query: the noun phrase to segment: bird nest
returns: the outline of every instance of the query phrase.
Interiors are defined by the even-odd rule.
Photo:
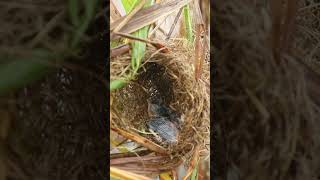
[[[299,48],[307,51],[306,47],[300,47],[309,41],[301,41],[306,35],[297,28],[290,38],[291,40],[290,47],[291,51],[277,59],[274,55],[269,42],[277,34],[272,34],[271,23],[272,12],[268,12],[265,4],[256,4],[233,1],[227,1],[227,3],[217,2],[213,9],[214,23],[213,35],[215,44],[214,59],[219,59],[216,63],[217,74],[215,80],[215,109],[216,123],[213,129],[217,137],[215,153],[217,168],[216,179],[241,179],[311,179],[319,176],[319,130],[319,106],[314,103],[319,98],[310,92],[314,87],[318,87],[316,78],[310,78],[310,74],[314,74],[300,62],[307,57],[298,54]],[[304,18],[311,20],[311,16],[307,16],[299,11],[298,16],[299,21],[294,23],[302,24]],[[309,43],[308,51],[314,47]],[[312,89],[311,84],[315,85]]]
[[[169,46],[171,51],[168,53],[159,53],[154,49],[148,48],[143,65],[136,79],[130,82],[123,88],[115,91],[111,93],[112,103],[111,111],[112,119],[112,127],[115,129],[120,129],[147,140],[147,143],[138,140],[144,147],[149,147],[148,142],[164,151],[156,152],[160,154],[165,154],[168,158],[161,159],[161,166],[168,168],[156,169],[160,171],[171,169],[183,162],[189,162],[196,152],[202,157],[208,155],[209,149],[209,108],[209,65],[205,64],[203,68],[202,77],[197,81],[195,80],[193,62],[193,52],[180,41],[174,41]],[[159,94],[167,106],[182,116],[184,120],[179,133],[178,143],[174,144],[164,144],[154,139],[154,136],[147,132],[146,124],[150,119],[148,112],[148,104],[147,99],[155,94]],[[120,57],[111,59],[111,80],[117,78],[124,70],[128,69],[130,56],[127,54]],[[173,165],[172,166],[172,162],[177,162]]]
[[[101,81],[94,77],[101,76],[104,72],[104,64],[102,54],[107,51],[102,49],[105,42],[102,37],[103,31],[100,27],[108,18],[101,16],[105,13],[100,5],[98,10],[91,11],[96,14],[89,23],[87,30],[79,40],[79,47],[75,48],[70,47],[72,38],[76,29],[70,20],[70,14],[65,0],[50,0],[30,1],[19,0],[14,2],[0,2],[0,9],[1,19],[0,36],[1,72],[3,77],[13,77],[17,79],[8,79],[7,84],[1,80],[2,88],[10,89],[16,87],[11,84],[22,86],[14,92],[4,94],[1,90],[0,115],[0,179],[101,179],[109,175],[105,172],[105,148],[107,131],[102,120],[107,110],[100,107],[105,107],[104,101],[107,89]],[[59,62],[54,58],[41,58],[42,62],[52,65],[50,73],[44,75],[36,70],[40,67],[33,64],[39,50],[59,55]],[[79,2],[77,7],[83,16],[86,3]]]

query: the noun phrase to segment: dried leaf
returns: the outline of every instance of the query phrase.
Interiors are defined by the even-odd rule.
[[[130,19],[143,7],[146,1],[147,0],[141,0],[141,2],[131,11],[131,8],[134,6],[128,7],[127,7],[126,11],[129,12],[130,12],[127,16],[125,16],[123,20],[115,27],[113,31],[115,32],[119,32],[117,31],[121,30],[122,27],[125,26]],[[128,0],[127,2],[129,2]]]
[[[120,32],[125,33],[130,33],[134,32],[143,27],[151,24],[157,21],[158,20],[163,18],[181,8],[187,4],[191,2],[191,0],[174,0],[176,1],[171,1],[166,3],[153,5],[147,8],[145,8],[136,13],[128,23],[122,28]],[[124,17],[120,19],[111,24],[110,25],[110,31],[113,31],[115,27],[116,27],[122,22],[125,17]]]

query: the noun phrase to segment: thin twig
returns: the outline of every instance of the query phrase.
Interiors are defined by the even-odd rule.
[[[116,32],[112,32],[116,35],[118,35],[129,39],[138,41],[151,44],[154,45],[152,44],[156,44],[158,43],[147,39],[140,38],[126,33]]]
[[[159,23],[158,24],[149,34],[148,37],[149,39],[159,28],[166,20],[167,17],[166,17]]]
[[[169,51],[165,46],[160,43],[158,43],[153,41],[147,40],[149,39],[144,39],[130,35],[130,34],[118,32],[114,32],[115,35],[117,35],[130,39],[142,42],[151,44],[153,46],[158,49],[161,48],[162,52],[167,53],[165,52],[169,52]]]
[[[111,58],[116,57],[125,53],[129,51],[130,50],[130,46],[128,45],[122,45],[111,49],[110,56]]]
[[[177,23],[181,16],[183,8],[180,8],[180,9],[177,15],[176,16],[174,21],[167,36],[166,40],[169,40],[172,34],[174,29],[175,29]]]

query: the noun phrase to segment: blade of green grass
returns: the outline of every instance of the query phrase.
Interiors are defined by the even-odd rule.
[[[187,38],[189,42],[193,42],[193,37],[192,24],[192,20],[190,14],[190,9],[189,5],[187,5],[183,8],[184,18],[185,26],[186,30]]]
[[[191,180],[197,180],[198,172],[198,166],[199,160],[198,160],[194,169],[191,176]]]
[[[71,42],[71,47],[73,48],[77,46],[80,40],[82,35],[84,34],[88,27],[90,23],[94,16],[95,12],[97,8],[97,3],[98,5],[99,0],[91,0],[89,1],[84,1],[85,8],[85,12],[84,17],[79,16],[81,17],[77,18],[81,21],[78,26],[75,26],[75,33]]]
[[[10,58],[4,63],[0,64],[0,95],[2,95],[9,92],[9,91],[13,91],[28,84],[29,83],[39,79],[46,73],[50,70],[50,66],[48,61],[60,58],[59,55],[53,54],[47,51],[43,50],[35,50],[32,57],[23,59],[24,58]]]
[[[145,54],[146,48],[146,43],[141,42],[137,41],[132,42],[132,44],[133,49],[132,52],[132,61],[131,59],[133,70],[135,75],[140,67],[141,63],[141,62]],[[147,38],[148,33],[149,29],[149,26],[141,29],[137,32],[133,33],[134,36],[142,38]]]
[[[145,54],[146,47],[146,43],[142,42],[135,41],[133,42],[132,43],[132,57],[131,61],[133,70],[134,71],[133,76],[136,74],[140,67],[141,63],[142,60]],[[147,38],[149,30],[149,26],[147,26],[142,28],[136,32],[133,33],[133,37],[134,36],[145,39]],[[148,0],[150,1],[147,1],[144,7],[146,7],[150,6],[154,3],[153,0]],[[132,10],[132,8],[128,9],[125,10],[128,12],[130,12],[127,10]]]
[[[120,179],[110,176],[110,180],[122,180]]]
[[[133,71],[127,78],[127,80],[133,79],[139,69],[141,65],[141,62],[145,54],[146,48],[146,43],[137,41],[131,42],[132,46],[131,63]],[[127,14],[132,10],[133,10],[134,6],[141,2],[139,1],[141,0],[122,0],[123,5]],[[131,34],[134,36],[145,39],[147,38],[149,30],[149,26],[146,26]],[[110,84],[110,91],[124,87],[126,84],[126,82],[122,80],[112,80]],[[148,0],[144,6],[145,7],[151,6],[154,2],[153,0]]]
[[[140,0],[122,0],[122,3],[125,10],[128,15],[128,11],[129,13],[139,1]]]
[[[127,80],[133,79],[136,74],[141,66],[141,62],[145,54],[146,48],[146,43],[137,41],[135,41],[131,43],[132,47],[131,60],[131,64],[133,71],[127,78],[129,79]],[[141,2],[140,0],[122,0],[122,3],[127,14],[131,11],[132,11],[135,6]],[[134,36],[145,39],[148,37],[149,30],[149,26],[146,26],[131,34]],[[121,86],[119,82],[110,83],[114,86],[110,87],[110,90],[114,90],[113,88],[117,89],[122,87],[126,84],[121,82]],[[154,2],[154,0],[149,0],[145,3],[144,7],[148,7],[152,5]]]
[[[70,18],[71,21],[74,26],[79,26],[80,22],[80,19],[78,14],[79,12],[79,2],[81,1],[75,0],[69,0],[68,3],[69,12]]]

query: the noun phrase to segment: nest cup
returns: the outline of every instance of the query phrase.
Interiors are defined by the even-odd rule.
[[[319,108],[312,100],[318,98],[311,98],[307,84],[311,81],[306,75],[307,70],[299,63],[298,59],[306,59],[291,53],[277,60],[273,55],[272,49],[268,46],[270,38],[274,36],[271,30],[271,26],[266,26],[271,20],[271,16],[266,16],[262,13],[267,5],[263,4],[255,5],[238,1],[230,1],[226,3],[217,3],[214,10],[213,34],[215,45],[214,59],[218,59],[217,64],[217,76],[215,76],[215,95],[214,99],[216,122],[215,127],[217,135],[215,154],[218,170],[217,179],[225,177],[225,174],[242,179],[311,179],[319,176],[319,158],[316,158],[319,151],[319,135],[318,126]],[[291,43],[301,46],[302,42],[296,40],[302,36],[295,35]],[[296,51],[297,47],[293,47],[291,52]]]
[[[112,105],[111,112],[113,125],[128,132],[138,133],[139,135],[149,139],[165,148],[170,156],[170,160],[163,163],[168,163],[180,159],[186,162],[189,162],[195,150],[195,147],[198,146],[203,156],[208,155],[204,152],[209,152],[209,98],[209,65],[205,64],[203,68],[202,77],[197,81],[195,80],[193,63],[194,59],[192,50],[181,41],[174,41],[168,45],[171,51],[168,53],[160,53],[156,50],[152,48],[148,48],[141,68],[136,79],[129,83],[126,87],[117,90],[111,93],[112,101]],[[174,145],[165,145],[158,142],[149,134],[143,133],[146,129],[146,123],[150,118],[147,111],[148,104],[147,99],[150,95],[150,88],[152,93],[159,93],[165,104],[172,109],[182,115],[183,119],[182,127],[179,133],[178,143]],[[119,75],[130,66],[130,56],[128,54],[115,58],[111,60],[111,79],[119,78]]]

